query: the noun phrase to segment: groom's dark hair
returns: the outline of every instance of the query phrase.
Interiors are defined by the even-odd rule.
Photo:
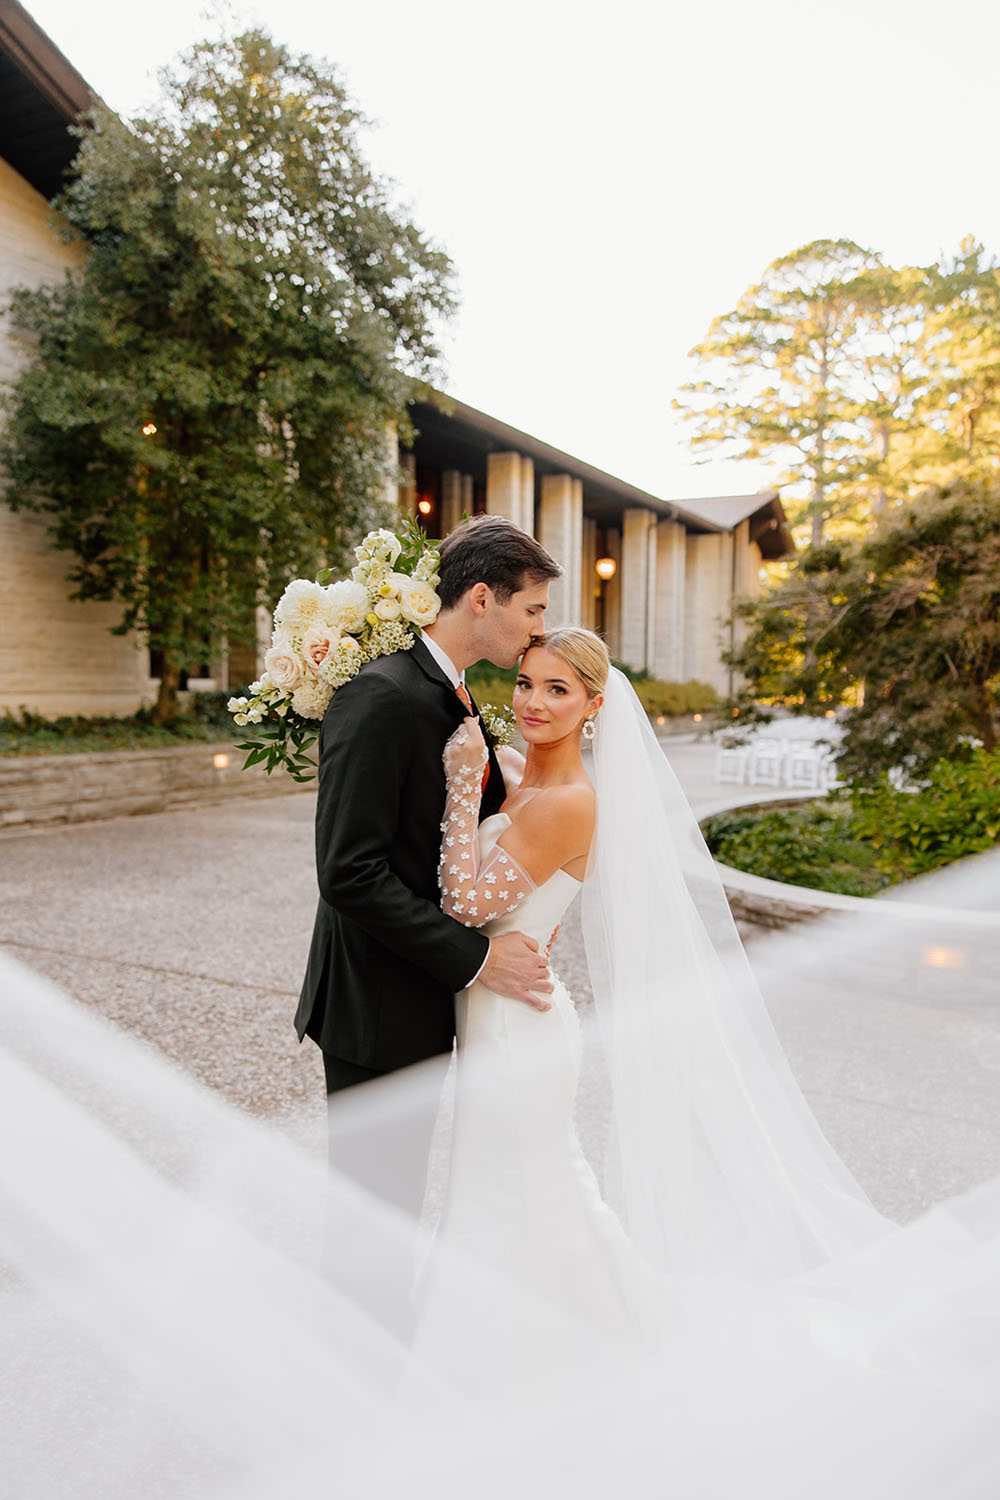
[[[560,577],[563,569],[536,540],[507,518],[496,515],[480,515],[460,523],[441,543],[438,593],[443,609],[452,608],[466,592],[479,582],[487,583],[498,603],[503,604],[529,583],[539,583]]]

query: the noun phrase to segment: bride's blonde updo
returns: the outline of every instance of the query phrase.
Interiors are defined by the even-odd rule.
[[[552,651],[567,663],[583,683],[591,700],[602,693],[606,684],[610,667],[610,658],[604,641],[594,633],[582,627],[567,626],[555,629],[532,643]]]

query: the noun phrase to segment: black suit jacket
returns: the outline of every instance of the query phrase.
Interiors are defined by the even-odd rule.
[[[316,851],[320,899],[295,1024],[300,1039],[307,1034],[328,1054],[379,1071],[390,1071],[451,1049],[454,1033],[454,994],[467,984],[485,960],[489,942],[481,932],[465,927],[441,912],[437,870],[446,790],[442,759],[443,746],[466,714],[454,688],[419,639],[410,650],[376,659],[334,694],[320,731]],[[502,776],[491,747],[490,773],[480,816],[496,811],[506,796]]]

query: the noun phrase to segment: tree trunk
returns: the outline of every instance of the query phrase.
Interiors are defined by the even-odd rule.
[[[172,656],[165,651],[158,697],[152,713],[152,722],[157,725],[161,725],[177,717],[178,711],[178,692],[180,680],[180,670]]]

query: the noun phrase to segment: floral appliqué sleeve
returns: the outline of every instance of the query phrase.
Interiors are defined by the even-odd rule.
[[[482,776],[488,753],[479,726],[469,719],[455,731],[445,746],[444,758],[447,792],[444,817],[441,827],[443,837],[439,873],[443,911],[468,927],[478,927],[516,908],[535,887],[529,876],[508,853],[496,844],[480,866],[478,846],[478,818],[482,792]]]

